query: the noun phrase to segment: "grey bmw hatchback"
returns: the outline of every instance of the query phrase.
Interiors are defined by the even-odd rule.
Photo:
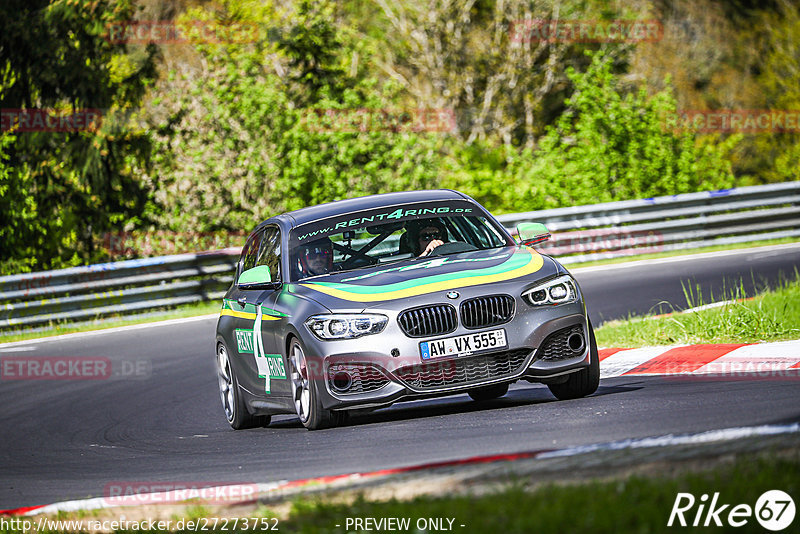
[[[220,396],[227,421],[235,429],[268,425],[273,414],[295,414],[308,430],[340,425],[349,410],[378,409],[399,401],[463,393],[480,402],[506,395],[509,385],[519,380],[544,383],[558,399],[580,398],[596,391],[599,381],[599,362],[596,342],[578,283],[558,261],[531,248],[550,237],[543,224],[527,223],[518,225],[519,243],[483,207],[465,194],[449,190],[381,194],[333,202],[274,216],[258,225],[246,241],[217,323],[215,348]]]

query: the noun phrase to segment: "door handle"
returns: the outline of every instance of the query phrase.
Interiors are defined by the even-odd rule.
[[[245,297],[240,297],[237,299],[237,303],[242,307],[245,307],[247,301]]]

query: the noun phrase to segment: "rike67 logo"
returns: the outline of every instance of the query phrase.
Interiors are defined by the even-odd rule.
[[[796,512],[795,503],[790,495],[780,490],[768,490],[760,496],[753,507],[747,504],[728,505],[721,501],[719,492],[715,492],[709,501],[709,494],[703,494],[698,501],[692,493],[678,493],[670,514],[667,526],[718,527],[728,526],[737,528],[745,525],[754,518],[764,528],[771,531],[782,531],[791,525],[795,517]]]

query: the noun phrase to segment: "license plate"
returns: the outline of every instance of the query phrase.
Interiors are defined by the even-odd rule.
[[[423,360],[433,359],[443,357],[453,357],[466,356],[481,351],[498,348],[502,348],[507,346],[506,334],[504,328],[491,331],[476,333],[420,343],[420,353]]]

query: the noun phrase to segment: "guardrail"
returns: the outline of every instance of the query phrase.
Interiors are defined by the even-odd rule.
[[[520,222],[543,222],[552,233],[552,239],[539,248],[542,252],[558,256],[561,262],[567,264],[646,253],[771,239],[800,237],[800,182],[785,183],[547,210],[501,215],[497,219],[510,230]],[[101,264],[61,270],[0,277],[0,329],[33,327],[52,322],[83,320],[115,314],[125,314],[189,303],[221,299],[230,282],[240,249],[232,248],[212,252],[166,256]]]
[[[534,221],[544,223],[552,234],[551,239],[538,249],[543,252],[557,256],[562,263],[569,264],[656,252],[777,239],[800,237],[800,182],[783,183],[616,202],[501,215],[496,218],[510,230],[520,222]]]
[[[88,319],[116,314],[125,314],[183,304],[221,299],[231,282],[231,275],[239,255],[239,249],[226,249],[205,253],[175,255],[108,263],[59,270],[0,277],[0,329],[31,327],[47,323]]]

